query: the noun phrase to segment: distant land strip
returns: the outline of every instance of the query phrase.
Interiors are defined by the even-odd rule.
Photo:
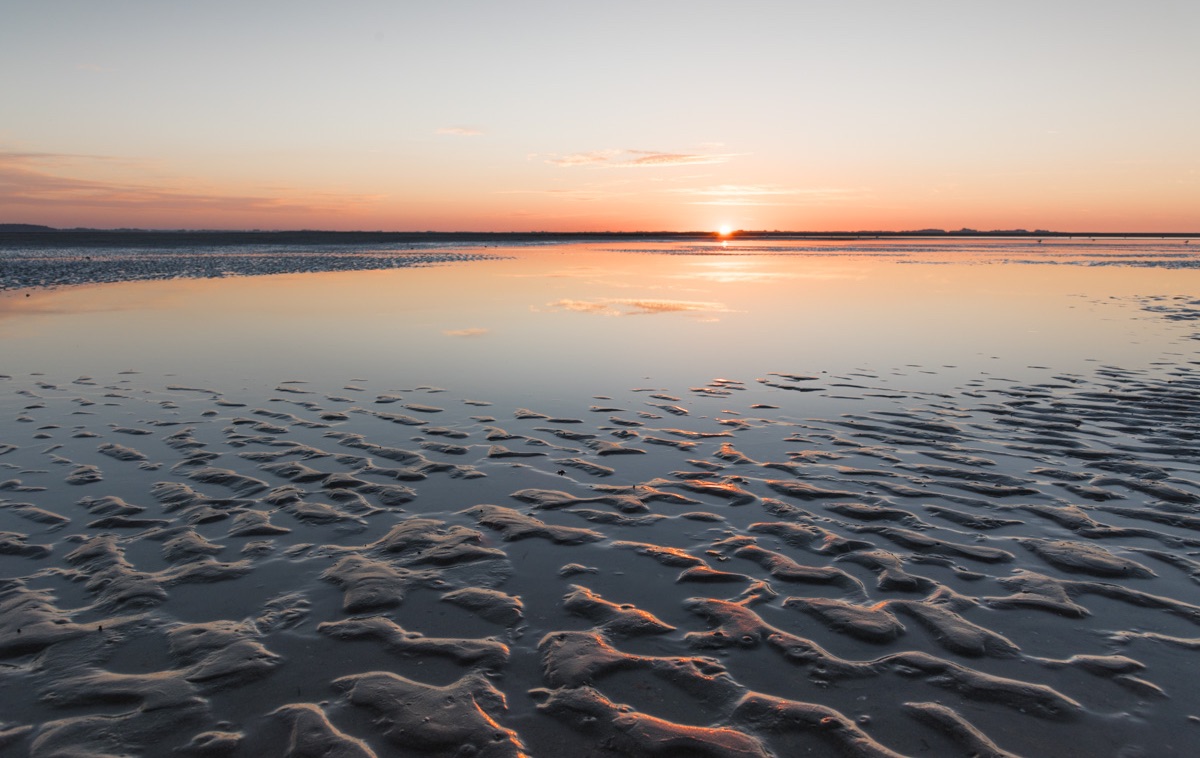
[[[849,240],[903,238],[978,238],[1001,237],[1046,238],[1200,238],[1200,232],[1098,232],[1027,230],[924,229],[900,231],[871,230],[849,231],[818,231],[738,230],[724,236],[712,231],[560,232],[331,231],[315,230],[262,231],[258,230],[175,230],[56,228],[32,224],[4,223],[0,225],[0,248],[26,248],[74,246],[97,247],[145,247],[149,248],[236,245],[343,245],[429,243],[519,244],[533,242],[554,242],[656,239],[700,240],[715,239],[767,240]]]

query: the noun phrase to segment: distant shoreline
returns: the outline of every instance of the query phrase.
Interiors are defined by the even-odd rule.
[[[951,231],[932,229],[905,231],[736,231],[725,237],[715,232],[696,231],[684,232],[649,231],[627,232],[512,232],[358,231],[291,230],[283,231],[215,230],[71,229],[24,224],[0,224],[0,247],[60,247],[64,245],[95,247],[161,247],[203,245],[242,245],[265,244],[292,245],[346,245],[416,243],[479,243],[516,244],[534,242],[554,242],[669,239],[674,240],[839,240],[932,238],[941,239],[1007,238],[1062,239],[1078,238],[1097,239],[1183,239],[1200,237],[1200,232],[1083,232],[1008,230],[979,231],[966,229]]]

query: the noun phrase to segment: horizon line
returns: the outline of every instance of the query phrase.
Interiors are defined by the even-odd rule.
[[[1066,231],[1041,229],[1029,230],[1023,228],[982,230],[966,227],[951,230],[936,228],[893,230],[868,229],[852,230],[818,230],[738,229],[723,233],[717,230],[635,230],[631,231],[593,230],[554,231],[532,229],[523,231],[415,230],[354,229],[348,230],[302,228],[191,228],[105,227],[61,227],[17,222],[0,224],[0,234],[81,233],[212,234],[318,234],[341,235],[361,234],[376,235],[465,236],[700,236],[727,239],[736,237],[759,236],[767,237],[796,236],[862,237],[867,236],[1011,236],[1034,237],[1200,237],[1200,231],[1185,232],[1163,231]]]

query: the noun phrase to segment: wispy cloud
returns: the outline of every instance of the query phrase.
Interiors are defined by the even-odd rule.
[[[634,316],[667,313],[701,313],[705,314],[729,312],[728,308],[721,303],[657,299],[618,299],[603,298],[594,300],[561,299],[547,304],[546,307],[552,310],[588,313],[607,316]]]
[[[737,156],[737,154],[727,153],[674,153],[647,151],[630,151],[633,157],[618,165],[635,167],[654,166],[702,165],[724,163]]]
[[[577,153],[547,158],[545,162],[562,167],[568,167],[604,165],[611,165],[610,162],[623,152],[618,150],[603,150]]]
[[[447,336],[460,337],[477,337],[488,333],[490,329],[484,328],[465,328],[467,329],[449,330],[444,330],[443,334]]]
[[[173,187],[146,183],[87,179],[69,175],[95,163],[116,164],[125,161],[103,156],[26,152],[0,152],[0,205],[29,206],[58,206],[156,211],[169,210],[176,211],[215,210],[239,212],[287,211],[292,212],[326,210],[380,199],[373,196],[348,196],[324,195],[317,203],[311,198],[303,202],[273,196],[241,195],[184,191]]]
[[[670,192],[692,196],[698,198],[690,204],[701,205],[738,206],[772,206],[806,204],[821,204],[832,201],[848,199],[861,194],[861,190],[842,188],[789,188],[776,185],[733,185],[729,184],[698,188],[685,188],[669,190]]]
[[[628,149],[607,149],[594,151],[552,156],[545,159],[547,163],[566,168],[585,166],[605,168],[634,168],[701,165],[724,163],[739,155],[735,153],[719,153],[702,151],[694,152],[670,152]]]
[[[436,130],[434,134],[443,135],[469,137],[484,135],[484,132],[478,129],[466,127],[443,127]]]

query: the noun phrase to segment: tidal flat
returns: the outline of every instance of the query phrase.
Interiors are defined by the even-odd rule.
[[[670,756],[1189,756],[1200,734],[1196,664],[1200,641],[1200,258],[1185,240],[715,242],[644,241],[440,248],[434,258],[384,270],[355,263],[262,276],[261,251],[223,250],[219,278],[203,258],[191,277],[159,279],[167,263],[147,259],[155,281],[90,282],[55,261],[68,284],[0,292],[0,752],[5,755]]]

